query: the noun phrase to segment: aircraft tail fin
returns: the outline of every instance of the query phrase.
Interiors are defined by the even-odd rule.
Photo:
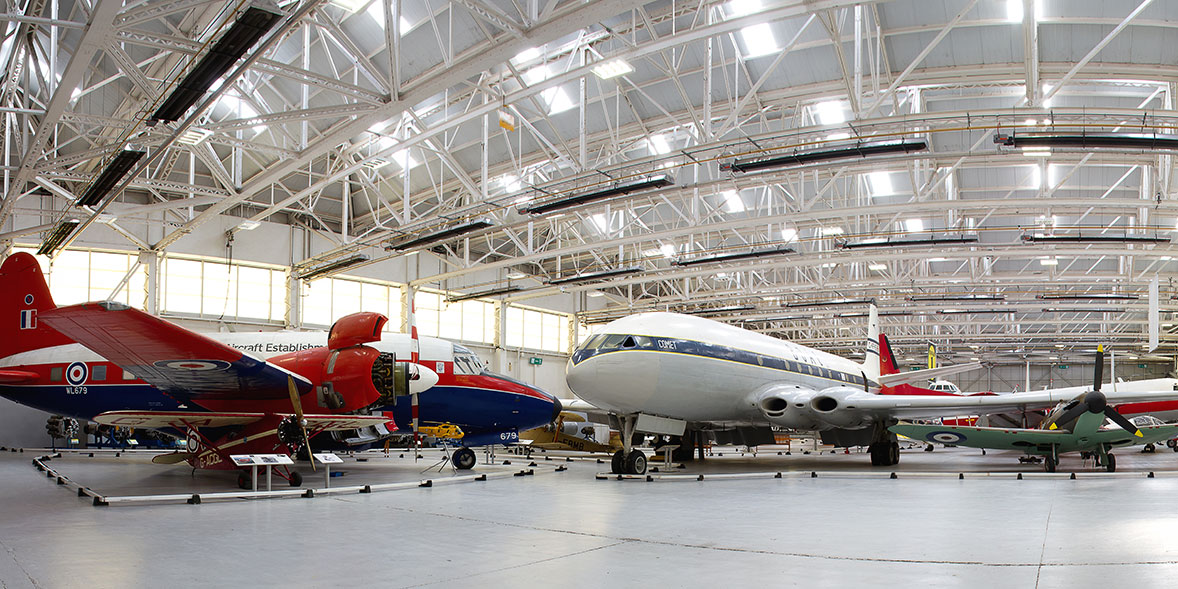
[[[870,381],[877,380],[880,373],[881,362],[880,357],[881,350],[880,345],[880,331],[878,309],[873,303],[869,307],[869,317],[867,339],[865,343],[865,356],[862,368],[864,376]]]
[[[0,359],[22,352],[52,346],[74,343],[73,341],[40,321],[38,314],[56,308],[38,261],[32,254],[20,252],[8,256],[0,267]]]
[[[893,351],[885,334],[880,334],[879,338],[880,350],[879,355],[880,375],[896,374],[900,372],[899,366]]]

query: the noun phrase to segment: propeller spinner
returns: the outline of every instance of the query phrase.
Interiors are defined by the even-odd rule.
[[[1126,431],[1138,437],[1144,436],[1135,425],[1112,407],[1108,405],[1107,398],[1100,390],[1102,382],[1103,364],[1103,346],[1098,345],[1094,374],[1093,391],[1079,397],[1066,405],[1062,413],[1051,422],[1049,429],[1053,430],[1058,429],[1058,423],[1068,423],[1075,420],[1085,413],[1102,414]]]

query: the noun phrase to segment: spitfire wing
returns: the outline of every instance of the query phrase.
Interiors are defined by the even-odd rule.
[[[880,419],[892,418],[907,419],[933,418],[949,415],[976,415],[1047,408],[1061,402],[1072,400],[1078,395],[1074,392],[1054,392],[1049,390],[997,395],[973,396],[939,395],[883,395],[860,393],[846,399],[846,407],[869,413]],[[1178,391],[1170,390],[1136,392],[1104,392],[1110,404],[1170,400],[1178,399]]]
[[[293,376],[300,395],[313,389],[311,383],[304,378],[206,337],[139,310],[111,302],[99,302],[63,307],[44,312],[39,316],[51,327],[156,387],[179,399],[282,399],[288,397],[288,376]]]
[[[921,425],[903,423],[889,428],[892,432],[920,441],[942,443],[976,448],[1024,450],[1029,447],[1035,447],[1041,444],[1051,445],[1065,443],[1073,434],[1064,430],[1014,429],[965,426]]]

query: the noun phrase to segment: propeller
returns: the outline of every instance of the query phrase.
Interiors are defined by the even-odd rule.
[[[300,396],[297,389],[293,376],[288,375],[288,389],[291,401],[300,430],[302,434],[302,445],[306,450],[312,466],[312,470],[316,471],[315,462],[313,458],[306,429],[306,422],[301,404]]]
[[[1063,412],[1050,424],[1049,429],[1053,430],[1058,429],[1058,423],[1068,423],[1076,419],[1086,412],[1097,414],[1102,414],[1126,431],[1138,437],[1144,436],[1136,426],[1107,403],[1107,397],[1100,391],[1102,380],[1104,354],[1102,345],[1098,345],[1094,375],[1093,391],[1085,394],[1077,398],[1065,405]]]
[[[409,302],[408,325],[410,333],[410,361],[414,368],[420,364],[420,343],[416,324],[415,309],[415,290],[409,289],[408,294]],[[420,456],[419,415],[419,399],[418,392],[411,390],[411,407],[412,427],[415,449],[415,458]],[[420,378],[418,370],[410,370],[409,379],[414,380]]]

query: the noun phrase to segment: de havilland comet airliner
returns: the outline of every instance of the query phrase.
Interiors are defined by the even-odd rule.
[[[232,469],[229,453],[269,452],[283,445],[292,449],[310,444],[310,437],[319,432],[355,432],[362,441],[364,432],[385,430],[389,412],[400,430],[418,432],[418,426],[455,426],[464,433],[463,447],[452,456],[457,468],[474,467],[475,456],[468,446],[517,442],[518,432],[550,423],[562,408],[557,398],[532,386],[487,371],[481,361],[467,348],[441,339],[383,332],[386,316],[365,311],[339,319],[328,334],[280,332],[201,335],[119,303],[102,302],[56,307],[35,257],[17,252],[0,264],[0,396],[48,412],[115,426],[151,428],[189,437],[188,451],[163,460],[168,463],[184,461],[198,468]]]
[[[1047,408],[1075,397],[1075,392],[1043,391],[990,395],[914,394],[910,389],[901,394],[883,394],[896,387],[978,367],[974,365],[952,366],[894,374],[880,374],[878,314],[873,304],[870,309],[865,361],[859,363],[825,352],[697,316],[661,312],[636,314],[611,322],[574,351],[567,366],[567,383],[578,397],[618,418],[625,448],[614,455],[613,473],[642,474],[646,467],[645,455],[631,447],[635,432],[681,436],[690,428],[752,432],[743,439],[746,444],[772,443],[761,432],[768,433],[768,425],[820,432],[839,446],[868,445],[873,466],[890,466],[899,461],[897,436],[887,429],[900,420]],[[1159,390],[1106,392],[1109,403],[1161,401],[1178,398],[1178,392],[1169,387]],[[691,436],[684,436],[684,444],[692,443]]]

